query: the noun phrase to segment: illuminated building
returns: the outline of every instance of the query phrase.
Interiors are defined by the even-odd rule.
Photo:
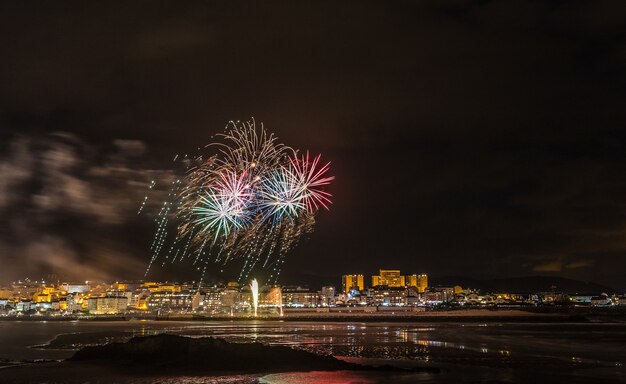
[[[260,305],[261,304],[268,307],[278,307],[282,306],[282,289],[279,287],[272,287],[265,293],[263,297],[260,301]]]
[[[145,289],[141,289],[143,290],[133,292],[130,297],[129,307],[133,309],[142,311],[148,309],[148,305],[147,302],[150,296],[150,292]]]
[[[147,306],[149,310],[157,312],[158,311],[178,311],[178,312],[191,310],[193,298],[189,291],[159,291],[151,293],[147,301]]]
[[[419,274],[417,277],[417,284],[418,292],[423,293],[428,287],[428,278],[426,274]]]
[[[26,297],[30,297],[32,298],[34,294],[40,292],[42,288],[46,285],[43,283],[26,279],[24,282],[20,281],[16,283],[15,282],[11,285],[12,295],[13,297],[17,297],[21,298]]]
[[[454,300],[454,288],[450,287],[439,287],[435,288],[428,289],[430,290],[424,294],[425,301],[429,304],[439,304],[443,302],[448,302]]]
[[[426,274],[421,274],[417,275],[413,274],[415,275],[409,275],[405,276],[405,280],[407,288],[408,287],[415,287],[419,293],[424,293],[428,286],[428,279]]]
[[[610,306],[614,305],[613,301],[611,299],[607,294],[604,293],[599,296],[596,296],[592,297],[591,302],[591,306],[595,306],[600,307]]]
[[[387,270],[379,269],[379,275],[372,276],[372,287],[382,286],[386,286],[392,288],[401,288],[405,287],[405,276],[400,275],[400,270]]]
[[[117,314],[125,312],[127,307],[128,301],[127,297],[109,296],[99,296],[95,297],[91,297],[87,299],[88,305],[88,309],[90,314]]]
[[[282,293],[283,305],[286,307],[316,307],[320,305],[320,295],[316,292],[310,291],[307,287],[295,286],[286,286],[282,288]]]
[[[321,305],[324,306],[334,306],[335,304],[335,287],[331,286],[323,286],[320,292]]]
[[[11,298],[12,294],[12,291],[8,289],[2,288],[4,289],[0,289],[0,299],[7,299]]]
[[[145,282],[140,286],[144,289],[146,289],[151,292],[155,292],[159,290],[159,283],[153,282]]]
[[[421,303],[421,296],[422,296],[418,291],[417,287],[415,286],[407,285],[405,297],[405,304],[409,306],[415,306]]]
[[[200,291],[195,291],[197,292],[193,295],[191,307],[192,310],[195,311],[201,310],[204,304],[205,297],[205,293]]]
[[[34,308],[34,306],[32,300],[21,300],[16,303],[16,307],[15,308],[17,312],[27,312],[32,309],[30,308]]]
[[[170,283],[166,283],[164,284],[160,284],[157,290],[162,292],[165,291],[177,292],[181,292],[181,286],[176,284]]]
[[[126,282],[115,282],[115,283],[111,285],[111,289],[116,291],[123,292],[129,292],[137,290],[141,285],[140,283],[134,282],[130,282],[124,281]]]
[[[428,286],[428,282],[427,275],[425,274],[418,274],[420,275],[412,274],[414,275],[409,275],[405,276],[405,281],[406,287],[415,287],[419,293],[423,293],[427,288]]]
[[[33,300],[35,303],[50,302],[51,300],[51,296],[50,294],[41,292],[42,293],[38,293],[33,296]]]
[[[67,292],[68,293],[84,293],[89,292],[90,288],[90,284],[79,284],[63,283],[58,287],[62,290]]]
[[[63,298],[59,300],[59,310],[63,311],[67,311],[68,307],[67,303],[67,299],[65,298]]]
[[[402,287],[398,287],[388,288],[384,286],[380,286],[373,288],[370,292],[371,297],[369,302],[373,305],[394,306],[398,306],[406,304],[406,290]]]
[[[204,295],[203,302],[201,305],[202,309],[209,310],[215,310],[222,306],[222,301],[221,303],[223,289],[216,287],[210,287],[204,289]]]
[[[360,291],[364,290],[364,278],[362,274],[352,274],[348,275],[342,275],[342,291],[347,294],[351,289],[356,287]]]
[[[424,301],[426,304],[433,305],[440,304],[447,300],[445,300],[445,297],[444,292],[438,291],[430,291],[424,294]]]
[[[53,300],[50,304],[50,309],[53,311],[57,311],[61,310],[61,304],[60,300]]]
[[[228,283],[227,287],[221,291],[220,301],[222,307],[229,307],[232,309],[240,300],[241,296],[240,292],[238,288],[238,284],[234,283],[234,286],[232,283]]]

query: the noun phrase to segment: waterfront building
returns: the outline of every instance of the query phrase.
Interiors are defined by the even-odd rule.
[[[127,310],[128,301],[127,297],[121,296],[99,296],[95,297],[91,297],[87,299],[88,306],[88,310],[90,314],[118,314],[123,313]]]
[[[599,306],[597,307],[611,306],[614,304],[610,297],[605,293],[604,293],[599,296],[592,297],[591,302],[591,306]]]
[[[583,306],[590,305],[593,297],[594,296],[590,294],[588,295],[574,294],[576,295],[571,295],[569,296],[569,300],[573,303],[578,306]]]
[[[418,291],[418,288],[414,286],[407,286],[405,296],[405,305],[410,306],[416,306],[420,304],[421,304],[421,295]]]
[[[364,290],[364,276],[361,274],[351,274],[347,275],[342,275],[342,293],[349,293],[351,289],[356,288],[361,291]]]
[[[196,291],[192,298],[191,309],[194,311],[198,311],[202,309],[203,309],[206,293],[199,290],[197,291]]]
[[[538,292],[537,295],[537,300],[544,304],[552,304],[569,302],[569,298],[566,294],[559,292]]]
[[[34,308],[34,304],[33,304],[32,300],[19,300],[16,304],[15,310],[18,312],[27,312]]]
[[[425,298],[427,298],[427,301],[431,301],[435,304],[443,302],[448,302],[453,300],[455,296],[453,287],[434,287],[436,288],[431,287],[425,294]]]
[[[444,292],[432,290],[433,291],[428,291],[424,293],[423,297],[424,299],[424,303],[430,305],[435,305],[443,303],[445,301]]]
[[[207,311],[214,311],[218,309],[222,306],[222,294],[225,289],[216,286],[212,286],[214,287],[209,287],[203,288],[203,298],[202,302],[200,306],[200,310]]]
[[[272,307],[278,307],[282,306],[283,302],[282,297],[282,288],[277,286],[273,287],[264,286],[261,291],[259,295],[259,306]]]
[[[169,290],[165,291],[159,291],[151,293],[147,301],[147,306],[150,311],[155,312],[165,311],[168,312],[185,312],[191,310],[193,298],[189,291],[174,291]]]
[[[371,297],[370,300],[370,304],[376,306],[400,306],[405,305],[406,301],[406,289],[402,287],[396,287],[378,286],[370,290]]]
[[[44,312],[51,311],[52,309],[52,303],[50,302],[38,302],[33,304],[35,305],[30,307],[32,308],[31,309],[35,308],[34,309],[39,312]]]
[[[335,304],[335,297],[336,293],[335,291],[335,287],[331,286],[324,286],[319,293],[320,295],[321,305],[324,306],[334,306]]]
[[[282,293],[283,305],[286,307],[316,307],[320,305],[320,295],[316,292],[312,292],[308,287],[298,286],[286,286],[282,288]]]
[[[221,307],[227,307],[231,309],[237,305],[241,300],[241,294],[238,287],[239,285],[236,283],[229,283],[225,288],[221,290],[220,295],[220,299]]]
[[[399,270],[389,270],[379,269],[379,275],[372,276],[372,287],[385,286],[391,288],[405,288],[405,276],[401,275]]]
[[[138,290],[131,293],[128,306],[135,310],[147,310],[148,308],[147,302],[150,296],[150,291],[144,288],[140,289],[142,290]]]

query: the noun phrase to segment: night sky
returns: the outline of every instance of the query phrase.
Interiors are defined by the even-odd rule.
[[[596,282],[623,289],[626,264],[626,10],[624,1],[431,1],[137,2],[1,2],[0,12],[0,283],[24,277],[38,278],[53,273],[66,279],[144,278],[154,226],[150,215],[136,215],[151,180],[171,180],[172,157],[208,143],[231,120],[255,119],[291,146],[321,154],[332,163],[334,206],[318,215],[317,230],[288,255],[283,274],[286,280],[305,274],[336,277],[348,272],[371,274],[378,268],[400,268],[403,272],[488,278],[539,275],[561,276]],[[195,271],[185,264],[154,272],[154,278],[192,279]]]

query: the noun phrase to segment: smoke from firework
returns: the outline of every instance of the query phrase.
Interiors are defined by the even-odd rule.
[[[328,175],[330,163],[322,164],[319,155],[313,157],[307,152],[303,154],[279,142],[276,137],[265,130],[262,125],[258,128],[253,120],[245,123],[231,122],[215,143],[209,144],[204,148],[214,153],[193,157],[185,156],[180,160],[187,167],[185,178],[173,181],[168,197],[161,207],[156,219],[157,229],[151,246],[152,256],[148,270],[160,258],[163,263],[189,258],[204,273],[209,262],[224,264],[236,259],[244,260],[238,280],[246,280],[253,269],[262,268],[268,272],[268,283],[276,283],[286,253],[297,245],[303,234],[312,232],[316,214],[321,208],[328,209],[331,195],[324,189],[335,178]],[[169,240],[169,229],[173,224],[176,228],[173,240]]]

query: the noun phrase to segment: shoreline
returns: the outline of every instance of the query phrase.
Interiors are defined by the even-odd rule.
[[[354,313],[302,312],[292,313],[286,312],[284,316],[267,316],[261,315],[256,317],[244,315],[238,316],[215,316],[199,314],[175,314],[163,316],[149,315],[131,315],[67,316],[6,316],[0,317],[0,321],[11,322],[44,322],[83,321],[87,322],[134,321],[173,321],[178,322],[225,321],[229,322],[260,321],[281,321],[288,322],[299,321],[322,322],[347,322],[351,321],[366,322],[507,322],[539,323],[544,322],[575,322],[579,323],[592,322],[626,322],[626,311],[553,311],[531,311],[515,309],[472,309],[470,310],[432,311],[424,312],[386,313],[366,313],[360,312]]]
[[[218,333],[206,333],[203,322],[123,322],[110,324],[82,322],[81,333],[73,331],[79,324],[23,324],[16,327],[27,333],[33,328],[72,331],[60,333],[45,346],[38,344],[36,349],[68,350],[65,359],[71,358],[72,351],[114,343],[124,343],[136,336],[154,336],[161,333],[195,339],[213,338],[244,345],[260,343],[267,345],[277,340],[276,346],[284,345],[281,341],[290,340],[289,346],[322,355],[330,355],[345,361],[366,365],[388,364],[397,367],[438,367],[442,372],[437,376],[428,376],[439,382],[458,382],[470,365],[480,377],[487,375],[495,380],[500,377],[492,372],[506,370],[516,375],[524,375],[525,368],[532,365],[534,371],[541,371],[562,382],[567,378],[598,375],[608,379],[592,381],[594,384],[614,382],[625,371],[621,367],[623,353],[615,348],[626,324],[588,323],[540,323],[524,325],[510,315],[508,323],[466,324],[462,322],[436,324],[436,318],[431,318],[432,325],[408,324],[359,324],[353,319],[354,325],[337,322],[326,328],[322,322],[297,323],[264,321],[206,323],[207,329],[222,328]],[[29,358],[4,360],[5,365],[14,365],[2,368],[3,383],[39,383],[76,384],[85,382],[85,378],[93,378],[93,384],[115,382],[129,384],[173,383],[180,379],[205,384],[224,381],[250,384],[259,382],[260,377],[271,373],[266,371],[254,373],[218,369],[210,372],[194,372],[195,368],[205,361],[187,361],[188,357],[214,355],[207,352],[165,347],[167,354],[157,358],[159,364],[183,356],[185,350],[192,353],[181,361],[187,366],[177,372],[168,367],[156,373],[154,367],[142,369],[129,360],[131,370],[126,370],[127,357],[144,356],[146,351],[134,350],[124,358],[118,351],[112,350],[103,355],[123,364],[103,361],[97,364],[86,361],[73,363],[58,360],[54,362]],[[361,373],[345,373],[356,381],[377,374],[375,383],[387,383],[389,374],[405,375],[404,371],[384,372],[365,371]],[[598,341],[592,335],[607,332],[615,341],[611,344],[614,354],[597,353]],[[313,382],[316,376],[289,369],[285,375],[271,374],[279,378],[304,378],[300,382]],[[572,331],[596,341],[583,351],[574,342],[578,338],[570,336]],[[551,335],[562,330],[564,339],[557,338],[554,345],[539,343],[546,331]],[[353,334],[361,332],[360,326],[372,330],[359,338],[358,345],[363,348],[355,352]],[[514,348],[508,348],[509,339],[515,335],[523,344]],[[59,377],[59,382],[49,381],[49,377]],[[319,379],[336,377],[331,373]],[[332,343],[326,336],[337,337]],[[274,339],[275,335],[283,335],[280,340]],[[292,334],[305,339],[292,339]],[[503,338],[499,342],[492,337]],[[239,327],[245,331],[238,334]],[[172,367],[178,367],[179,360]]]
[[[87,377],[108,377],[103,381],[94,381],[107,383],[110,378],[117,382],[134,382],[138,379],[149,382],[166,378],[189,377],[213,377],[248,376],[257,378],[264,375],[288,372],[327,371],[375,372],[398,373],[426,373],[435,374],[441,371],[435,367],[422,367],[402,368],[386,364],[382,365],[361,364],[286,346],[270,346],[259,343],[236,343],[209,336],[199,338],[167,334],[146,336],[135,336],[125,341],[115,341],[100,345],[84,346],[68,358],[58,361],[44,360],[40,361],[8,362],[2,369],[3,382],[11,383],[58,382],[48,378],[52,377],[63,378],[59,382],[84,382]],[[211,356],[211,360],[206,360],[204,356]]]

